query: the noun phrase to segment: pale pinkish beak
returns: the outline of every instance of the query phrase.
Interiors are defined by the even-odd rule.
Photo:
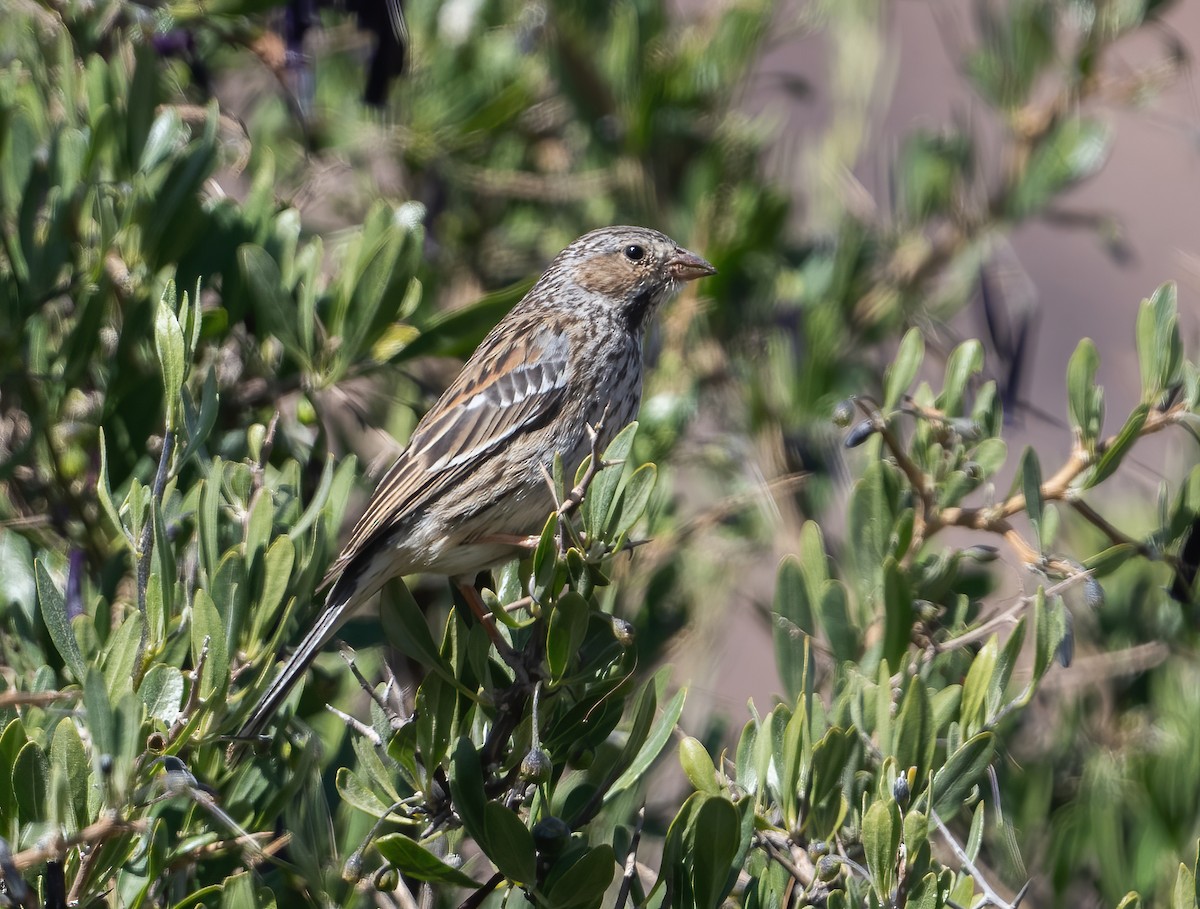
[[[707,261],[699,256],[681,247],[679,247],[667,263],[669,273],[675,280],[685,282],[717,274],[717,269]]]

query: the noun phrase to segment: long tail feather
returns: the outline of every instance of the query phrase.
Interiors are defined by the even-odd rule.
[[[365,589],[360,578],[349,578],[344,574],[330,591],[323,610],[259,701],[239,732],[237,738],[251,738],[260,734],[275,715],[295,684],[305,672],[309,665],[359,603],[377,589]]]

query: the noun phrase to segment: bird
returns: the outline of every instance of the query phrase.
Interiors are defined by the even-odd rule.
[[[417,424],[406,447],[380,481],[345,546],[326,574],[329,591],[319,614],[245,721],[236,739],[259,738],[309,664],[349,616],[393,578],[420,573],[444,574],[465,591],[479,572],[527,552],[529,539],[538,535],[556,506],[547,479],[556,454],[561,457],[565,476],[572,476],[592,449],[599,450],[637,416],[643,384],[643,338],[654,312],[688,282],[717,273],[710,263],[658,231],[638,226],[613,226],[587,232],[560,252],[524,297],[490,331],[443,394]]]

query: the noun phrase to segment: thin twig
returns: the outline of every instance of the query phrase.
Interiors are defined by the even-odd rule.
[[[1024,493],[1020,491],[997,505],[974,507],[953,507],[942,510],[936,517],[936,528],[954,526],[995,532],[1002,521],[1026,510],[1027,504]],[[1095,463],[1095,459],[1077,445],[1057,472],[1041,484],[1040,494],[1043,501],[1069,500],[1074,494],[1071,484],[1089,467]],[[1151,411],[1137,436],[1142,438],[1179,423],[1187,413],[1186,405],[1179,403],[1164,411]],[[1097,445],[1097,453],[1107,450],[1118,441],[1115,434]]]
[[[949,640],[931,645],[927,650],[923,661],[927,663],[939,654],[964,647],[984,639],[994,631],[1016,622],[1018,614],[1036,602],[1037,594],[1019,596],[1014,603],[981,624]],[[1091,576],[1091,572],[1085,570],[1077,572],[1042,591],[1044,597],[1048,598],[1059,595],[1070,588],[1079,584]]]
[[[329,704],[325,704],[327,711],[338,717],[346,725],[370,741],[374,747],[381,747],[384,741],[373,728],[347,713]]]
[[[645,808],[644,803],[636,815],[634,828],[624,866],[622,881],[615,904],[613,909],[624,909],[627,900],[637,871],[637,852],[643,828],[645,817]]]
[[[934,510],[933,493],[926,474],[911,458],[889,426],[886,419],[870,399],[862,396],[855,398],[855,404],[871,421],[891,455],[907,478],[921,506],[914,513],[913,543],[909,551],[914,552],[920,550],[920,542],[926,538],[926,524],[934,525],[930,518]]]
[[[64,700],[78,700],[82,695],[82,691],[54,691],[38,692],[6,691],[0,693],[0,709],[24,706],[34,706],[43,707]]]
[[[492,877],[469,896],[459,905],[458,909],[477,909],[482,903],[505,879],[504,875],[500,873],[496,873]]]
[[[777,844],[766,834],[760,834],[759,839],[769,857],[787,871],[790,876],[798,883],[807,889],[815,878],[813,874],[804,874],[801,870],[792,860],[790,854],[786,854],[784,849]]]
[[[366,679],[357,666],[354,657],[354,652],[348,645],[342,644],[338,651],[365,693],[378,705],[388,719],[393,729],[398,729],[407,722],[406,718],[397,716],[391,705],[387,702],[386,695],[390,692],[393,679],[389,681],[383,694],[376,692],[374,685]]]
[[[200,690],[203,672],[208,656],[212,636],[206,635],[202,643],[202,647],[195,666],[190,674],[192,683],[185,706],[172,725],[168,733],[168,743],[173,742],[190,721],[193,714],[200,706]]]
[[[931,811],[930,815],[935,824],[952,851],[961,863],[961,868],[972,878],[982,891],[984,896],[984,901],[983,905],[990,904],[1002,909],[1017,909],[1019,898],[1024,896],[1024,887],[1015,902],[1009,903],[1002,899],[992,888],[983,874],[975,864],[942,820],[936,811]]]
[[[62,859],[68,850],[80,845],[97,846],[114,836],[126,833],[142,833],[146,828],[146,821],[124,821],[114,811],[89,826],[70,836],[52,836],[32,847],[17,853],[13,857],[13,863],[18,871],[24,871],[49,861]]]

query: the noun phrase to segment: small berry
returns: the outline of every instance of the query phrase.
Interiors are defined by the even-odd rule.
[[[635,641],[635,630],[633,624],[627,621],[613,616],[611,622],[614,636],[618,642],[624,647],[632,646]]]
[[[832,416],[832,422],[837,426],[843,428],[849,425],[853,417],[854,409],[852,400],[846,399],[839,402],[834,409]]]
[[[820,880],[826,882],[830,882],[836,879],[841,871],[841,864],[836,857],[829,855],[825,855],[819,859],[816,865],[817,875]]]
[[[552,762],[546,752],[540,748],[534,747],[527,753],[521,763],[520,774],[525,779],[536,784],[544,783],[549,779],[553,770]]]
[[[540,853],[552,856],[560,852],[570,838],[571,834],[570,826],[561,818],[556,816],[548,816],[534,825],[531,832],[536,847]]]
[[[847,435],[844,441],[844,447],[849,448],[857,447],[865,442],[869,437],[875,433],[876,429],[875,425],[872,420],[867,419],[860,422],[854,426]]]

